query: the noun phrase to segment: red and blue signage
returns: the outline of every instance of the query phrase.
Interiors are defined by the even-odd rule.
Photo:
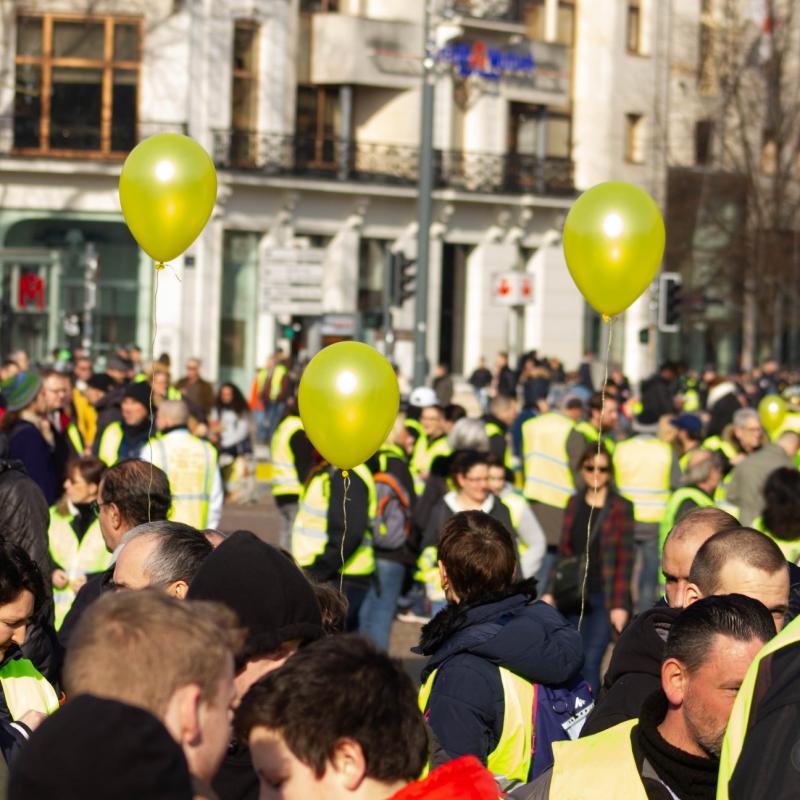
[[[524,75],[531,75],[535,68],[535,61],[532,52],[519,52],[486,46],[482,41],[468,43],[449,43],[438,52],[438,60],[453,65],[461,77],[476,75],[488,80],[498,80],[505,76]]]

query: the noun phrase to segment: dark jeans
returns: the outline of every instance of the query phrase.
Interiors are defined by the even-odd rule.
[[[609,614],[605,606],[604,594],[600,592],[587,594],[583,618],[580,631],[584,652],[584,666],[582,672],[584,678],[590,685],[596,697],[600,687],[600,669],[602,660],[611,638],[611,630]],[[567,615],[568,621],[577,628],[579,617],[579,613]]]
[[[346,576],[343,582],[342,590],[348,602],[348,608],[345,626],[345,632],[356,632],[359,628],[359,620],[360,610],[369,589],[369,584],[358,581],[350,581]]]
[[[402,563],[378,557],[376,561],[376,580],[370,587],[360,609],[359,632],[370,639],[384,651],[388,651],[392,625],[406,570]]]

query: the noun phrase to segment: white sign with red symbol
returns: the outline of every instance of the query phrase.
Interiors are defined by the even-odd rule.
[[[495,273],[492,277],[492,293],[494,305],[514,306],[532,303],[534,298],[533,285],[533,275],[526,272],[513,271],[509,272]]]

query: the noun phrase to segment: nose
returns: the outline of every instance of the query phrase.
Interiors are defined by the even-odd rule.
[[[12,637],[12,641],[21,647],[25,641],[27,625],[23,623],[14,630]]]

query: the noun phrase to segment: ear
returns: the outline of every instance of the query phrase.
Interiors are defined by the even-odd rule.
[[[170,584],[166,589],[166,595],[182,600],[185,599],[189,588],[187,583],[182,580],[177,580]]]
[[[689,582],[686,587],[684,595],[684,608],[703,598],[703,594],[697,586],[696,584]]]
[[[686,680],[687,674],[684,666],[677,659],[671,658],[664,661],[661,668],[661,678],[662,688],[671,706],[681,707],[684,697]]]
[[[115,528],[119,528],[123,522],[122,516],[118,507],[115,503],[111,502],[109,504],[109,511],[111,519],[112,524]]]
[[[201,702],[201,688],[195,684],[188,684],[175,691],[169,699],[164,718],[164,723],[173,738],[182,746],[197,746],[201,740],[200,708]]]
[[[349,792],[355,792],[366,778],[366,761],[360,745],[354,739],[344,738],[337,742],[330,763],[338,783]]]

